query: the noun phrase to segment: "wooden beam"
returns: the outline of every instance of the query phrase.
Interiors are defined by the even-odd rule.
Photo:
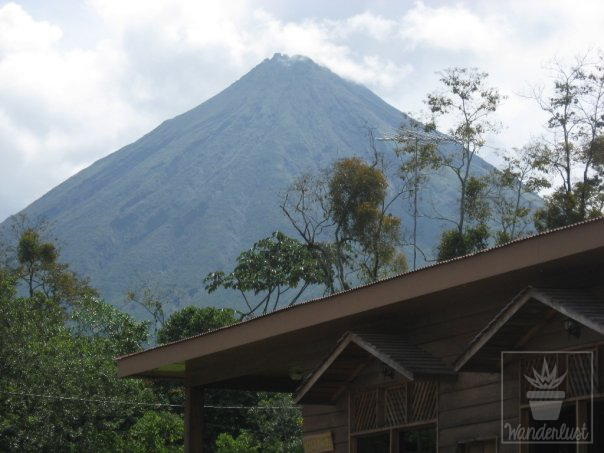
[[[299,403],[306,393],[314,386],[315,382],[319,379],[350,343],[352,337],[350,333],[348,333],[340,340],[340,344],[336,348],[324,361],[319,368],[315,370],[309,378],[305,381],[297,392],[294,398],[295,404]]]
[[[203,453],[203,415],[204,393],[203,387],[194,386],[196,387],[185,387],[185,453]]]
[[[604,335],[604,327],[600,323],[583,313],[574,310],[565,304],[561,304],[546,293],[535,293],[535,299],[549,306],[564,315],[578,322],[600,334]]]
[[[299,383],[288,377],[279,377],[256,375],[249,375],[238,378],[222,381],[206,385],[205,388],[213,388],[234,390],[265,391],[291,393],[295,391]]]
[[[454,365],[454,369],[459,372],[464,365],[479,351],[483,348],[486,344],[524,305],[532,296],[532,288],[529,287],[518,294],[494,319],[488,326],[486,330],[481,332],[471,345],[456,361]]]
[[[389,366],[396,371],[401,375],[409,380],[414,380],[414,374],[410,371],[401,366],[400,364],[393,360],[388,356],[384,355],[381,351],[377,349],[372,345],[363,340],[362,338],[352,333],[352,341],[358,346],[364,349],[375,357],[383,363]]]

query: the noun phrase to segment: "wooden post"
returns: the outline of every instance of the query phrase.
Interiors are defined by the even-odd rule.
[[[185,453],[203,453],[203,416],[204,392],[203,387],[197,386],[186,386],[185,391]]]

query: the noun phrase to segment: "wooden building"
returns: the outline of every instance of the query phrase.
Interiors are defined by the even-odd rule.
[[[303,408],[305,449],[309,452],[521,452],[604,452],[604,220],[598,219],[527,238],[465,257],[444,262],[335,295],[303,303],[215,331],[118,358],[119,376],[181,379],[186,389],[186,446],[188,452],[200,452],[203,427],[203,389],[209,387],[292,392]],[[543,362],[566,378],[555,390],[563,396],[557,419],[549,426],[589,427],[589,443],[540,444],[510,443],[510,427],[527,426],[535,430],[547,423],[533,419],[535,407],[528,395],[540,395],[525,377],[542,370]]]

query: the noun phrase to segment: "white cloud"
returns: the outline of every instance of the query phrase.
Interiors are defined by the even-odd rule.
[[[464,51],[485,52],[497,50],[512,32],[511,28],[504,17],[493,14],[480,15],[473,12],[461,3],[454,6],[428,7],[419,1],[415,6],[406,13],[401,20],[399,37],[406,43],[412,46],[420,46],[451,51]]]
[[[435,71],[450,66],[478,66],[490,72],[492,83],[511,97],[498,114],[508,127],[497,140],[500,146],[519,146],[539,130],[543,119],[533,103],[514,95],[544,76],[543,64],[555,55],[566,57],[604,43],[604,29],[600,23],[604,13],[604,1],[585,1],[578,5],[559,0],[459,2],[382,5],[379,13],[369,5],[360,11],[342,0],[339,14],[328,19],[309,15],[285,19],[274,13],[270,0],[215,2],[176,0],[89,0],[87,7],[98,29],[80,44],[70,21],[79,21],[79,17],[53,13],[54,21],[39,12],[35,15],[16,3],[0,4],[0,165],[0,218],[14,212],[84,166],[135,139],[165,119],[189,109],[226,87],[263,59],[276,52],[305,55],[345,77],[364,84],[404,111],[420,111],[425,93],[433,89],[437,81]]]

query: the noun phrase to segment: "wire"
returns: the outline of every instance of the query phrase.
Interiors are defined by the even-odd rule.
[[[16,396],[23,396],[39,398],[85,402],[106,403],[128,405],[132,405],[152,407],[167,407],[182,408],[185,406],[181,404],[153,403],[149,403],[104,399],[92,399],[73,397],[69,396],[49,395],[20,392],[14,392],[0,391],[0,393]],[[263,409],[278,410],[276,409],[287,410],[299,410],[300,406],[226,406],[204,405],[203,408],[215,409],[238,410]]]

